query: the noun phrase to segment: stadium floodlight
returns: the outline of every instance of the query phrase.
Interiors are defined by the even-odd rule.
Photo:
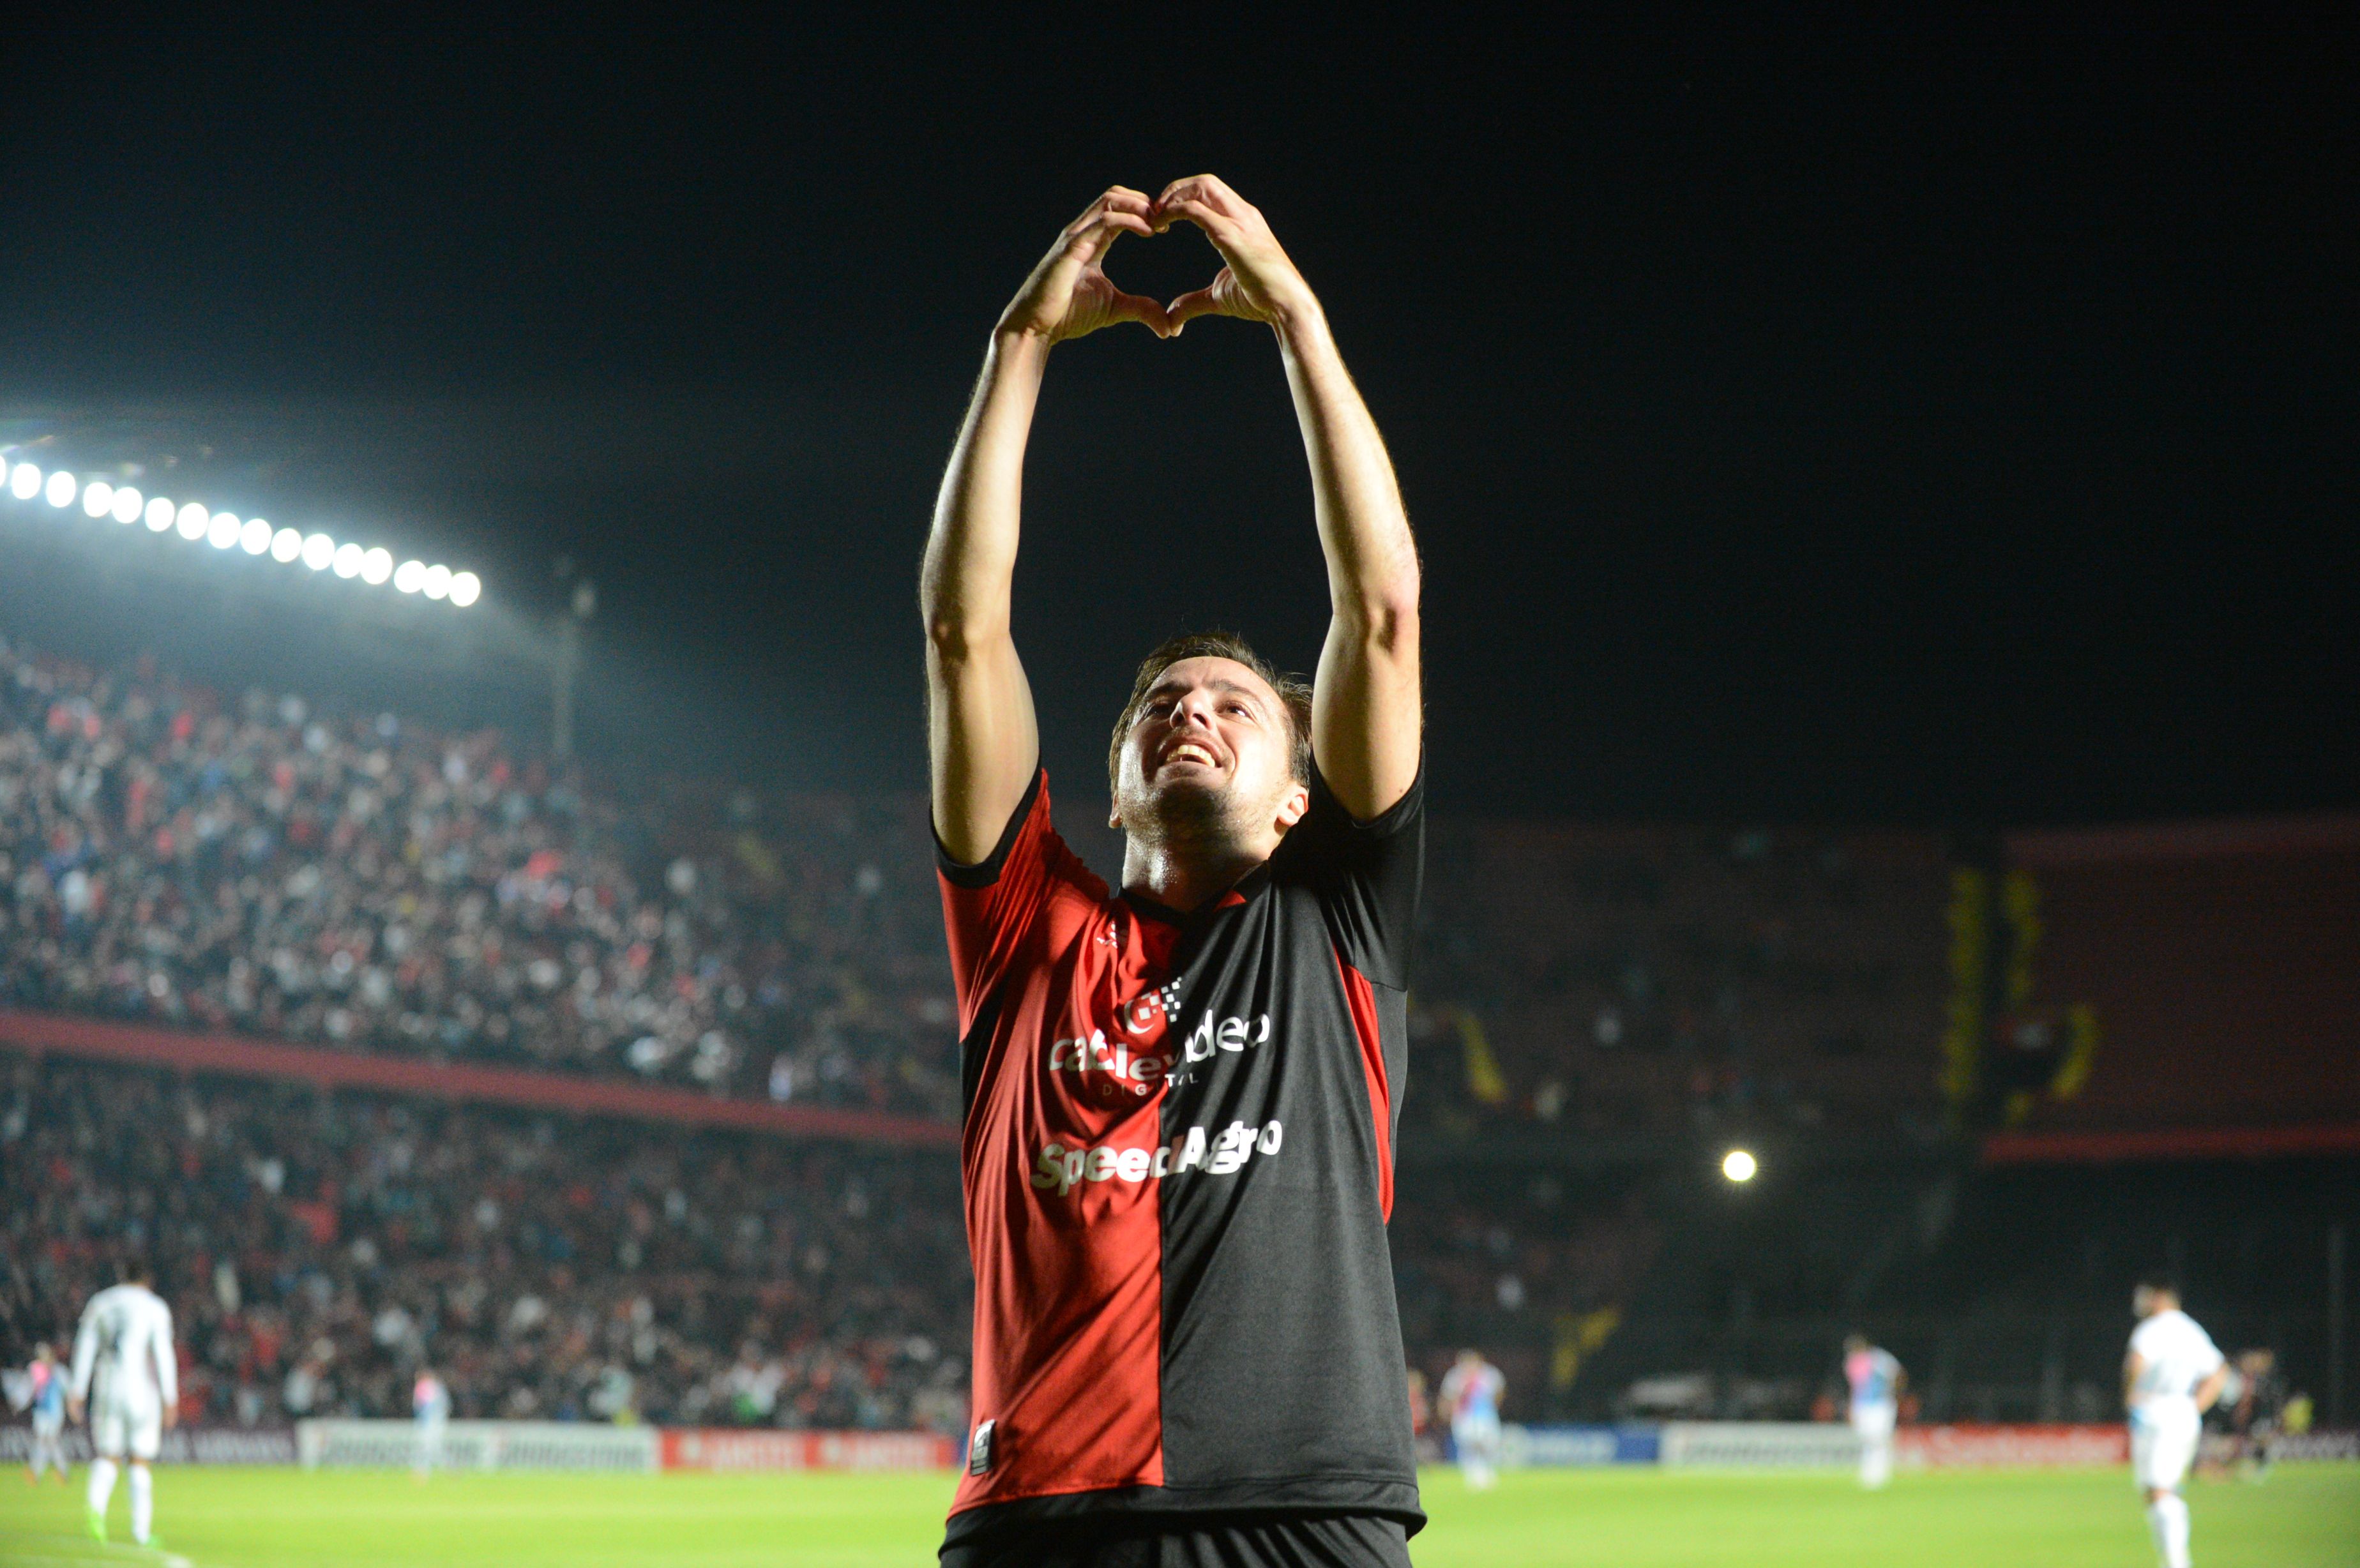
[[[331,537],[323,533],[315,532],[303,539],[300,558],[306,566],[315,572],[325,570],[332,564],[335,552],[335,544]]]
[[[43,488],[43,494],[50,506],[61,509],[71,505],[74,498],[78,486],[76,476],[69,472],[61,470],[50,474]]]
[[[82,504],[86,515],[93,519],[103,518],[110,512],[113,503],[114,488],[108,481],[95,480],[83,486]]]
[[[30,463],[20,463],[14,465],[9,476],[9,493],[20,500],[30,500],[41,491],[42,474],[38,465]]]
[[[393,574],[393,584],[399,592],[406,594],[418,593],[422,586],[426,571],[424,563],[415,560],[402,561]]]
[[[276,561],[284,564],[296,561],[302,551],[303,540],[299,531],[290,528],[281,528],[272,535],[269,545],[270,555]]]
[[[421,582],[421,589],[429,599],[442,600],[449,594],[453,574],[445,565],[436,564],[428,567]]]
[[[361,557],[360,574],[365,583],[372,586],[384,584],[393,573],[394,564],[390,552],[380,547],[369,549]]]
[[[243,525],[238,542],[246,554],[257,556],[264,554],[270,549],[273,534],[272,527],[264,519],[251,518]]]
[[[237,546],[242,530],[241,520],[231,513],[214,513],[208,527],[207,540],[216,549],[225,550]]]
[[[127,485],[115,488],[112,502],[112,517],[120,524],[127,525],[138,520],[144,509],[145,499],[137,489]]]
[[[143,515],[148,528],[152,532],[161,533],[172,528],[176,510],[173,503],[168,498],[159,495],[148,500]]]
[[[174,515],[174,520],[177,530],[183,539],[193,541],[205,536],[209,521],[208,509],[199,503],[188,502],[180,505]]]
[[[1758,1171],[1758,1162],[1752,1153],[1743,1149],[1733,1149],[1727,1152],[1721,1163],[1721,1172],[1727,1180],[1733,1183],[1743,1184],[1754,1179]]]
[[[365,553],[361,546],[348,541],[337,547],[332,559],[333,569],[338,577],[347,580],[358,575],[363,567]]]
[[[453,605],[464,608],[474,604],[481,595],[481,583],[479,578],[472,572],[459,572],[452,577],[449,588],[449,600]]]

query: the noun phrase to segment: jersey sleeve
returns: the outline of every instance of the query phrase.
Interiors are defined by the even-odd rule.
[[[159,1298],[153,1307],[151,1351],[163,1409],[169,1410],[176,1408],[179,1401],[177,1352],[174,1345],[170,1310]]]
[[[1106,900],[1107,888],[1054,831],[1045,771],[1039,770],[990,855],[972,866],[956,863],[936,839],[937,867],[962,1041],[970,1040],[1016,957],[1043,921],[1061,909],[1096,909]]]
[[[1370,822],[1356,822],[1339,802],[1314,765],[1310,810],[1283,843],[1275,861],[1289,877],[1299,877],[1317,889],[1336,943],[1347,961],[1373,982],[1400,991],[1408,989],[1410,953],[1422,883],[1425,840],[1423,759],[1417,776],[1400,800]]]
[[[93,1374],[98,1345],[97,1301],[95,1297],[86,1307],[79,1324],[72,1355],[71,1390],[71,1398],[78,1401],[86,1399]]]

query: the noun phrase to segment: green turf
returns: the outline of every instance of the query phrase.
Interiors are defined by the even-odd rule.
[[[421,1486],[403,1474],[185,1468],[158,1470],[157,1530],[174,1555],[199,1568],[284,1568],[331,1563],[399,1568],[521,1568],[525,1565],[824,1565],[929,1564],[951,1481],[945,1475],[711,1476],[445,1476]],[[1426,1495],[1434,1523],[1412,1546],[1421,1568],[1532,1564],[1544,1568],[2147,1568],[2154,1559],[2125,1471],[1906,1474],[1883,1494],[1863,1495],[1844,1476],[1749,1475],[1624,1470],[1510,1473],[1495,1492],[1470,1495],[1451,1473],[1428,1473]],[[2360,1568],[2360,1466],[2283,1466],[2265,1484],[2200,1482],[2190,1489],[2200,1568]],[[122,1544],[102,1550],[82,1536],[82,1475],[71,1488],[0,1480],[0,1564],[158,1563]],[[126,1530],[124,1489],[118,1486],[112,1523],[119,1542]]]

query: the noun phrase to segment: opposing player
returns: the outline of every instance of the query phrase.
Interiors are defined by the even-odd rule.
[[[2181,1310],[2177,1283],[2164,1276],[2150,1276],[2136,1286],[2133,1309],[2139,1322],[2131,1336],[2124,1371],[2125,1398],[2129,1421],[2135,1480],[2147,1500],[2147,1513],[2163,1568],[2190,1568],[2191,1516],[2179,1490],[2201,1443],[2202,1413],[2217,1399],[2227,1377],[2227,1363],[2204,1330]]]
[[[1862,1445],[1860,1480],[1862,1486],[1874,1490],[1886,1485],[1891,1475],[1899,1399],[1907,1381],[1906,1372],[1896,1358],[1856,1332],[1845,1339],[1843,1369],[1850,1387],[1849,1418]]]
[[[54,1465],[61,1485],[67,1482],[70,1474],[61,1443],[66,1401],[66,1370],[57,1363],[49,1342],[38,1343],[27,1370],[31,1431],[31,1446],[28,1460],[28,1480],[37,1486],[47,1468]]]
[[[441,1464],[452,1402],[447,1388],[431,1367],[421,1367],[412,1386],[413,1412],[417,1429],[413,1463],[414,1475],[422,1484]]]
[[[88,1486],[88,1529],[98,1541],[106,1540],[105,1516],[119,1467],[127,1457],[133,1540],[143,1548],[152,1543],[153,1486],[151,1466],[160,1449],[161,1432],[177,1423],[177,1367],[169,1308],[151,1290],[152,1279],[145,1265],[135,1263],[126,1268],[121,1283],[97,1292],[86,1306],[75,1341],[68,1414],[79,1421],[87,1400],[94,1454]]]
[[[1199,176],[1148,196],[1114,188],[1064,231],[1000,318],[942,489],[923,567],[933,813],[963,1041],[965,1210],[977,1279],[973,1429],[942,1553],[945,1563],[1406,1563],[1406,1537],[1422,1524],[1387,1241],[1395,1119],[1404,1081],[1407,961],[1423,849],[1417,559],[1389,460],[1313,295],[1259,212],[1217,179]],[[1196,635],[1164,642],[1142,666],[1109,746],[1110,819],[1128,839],[1120,890],[1094,877],[1054,831],[1031,691],[1010,629],[1023,455],[1044,368],[1055,345],[1115,322],[1141,322],[1164,336],[1208,313],[1262,323],[1280,350],[1309,461],[1330,614],[1316,685],[1279,675],[1237,637]],[[1101,268],[1111,244],[1179,223],[1200,228],[1224,263],[1212,285],[1164,305],[1115,289]],[[1268,528],[1234,526],[1240,573],[1271,571]],[[1142,481],[1184,490],[1202,451],[1142,470]]]
[[[1500,1404],[1504,1393],[1504,1375],[1476,1349],[1463,1349],[1440,1384],[1439,1396],[1449,1421],[1454,1452],[1469,1487],[1486,1490],[1495,1484],[1501,1437]]]

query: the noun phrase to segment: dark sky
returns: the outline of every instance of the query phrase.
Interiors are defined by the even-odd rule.
[[[2018,823],[2360,803],[2360,650],[2345,538],[2355,525],[2360,57],[2353,17],[2165,23],[2130,12],[1983,22],[1655,18],[1644,29],[1512,33],[1432,11],[1425,26],[1192,38],[1193,21],[846,20],[514,26],[484,8],[348,25],[258,11],[13,29],[1,99],[0,411],[71,429],[135,421],[248,456],[249,506],[348,517],[483,570],[496,599],[546,603],[552,556],[570,552],[602,586],[589,737],[615,757],[729,767],[777,784],[915,788],[922,777],[914,568],[934,483],[992,319],[1054,233],[1103,187],[1218,170],[1262,208],[1322,297],[1400,465],[1426,555],[1434,788],[1449,807],[1523,814]],[[1274,347],[1261,329],[1209,321],[1173,344],[1115,332],[1057,351],[1032,453],[1018,627],[1067,800],[1090,792],[1130,662],[1167,630],[1225,622],[1306,666],[1326,614],[1306,477]],[[1115,252],[1120,281],[1169,295],[1210,276],[1202,240],[1179,233]]]

